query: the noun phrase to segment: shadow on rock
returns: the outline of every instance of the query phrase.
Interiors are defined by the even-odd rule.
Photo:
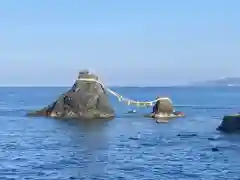
[[[39,110],[27,113],[27,116],[42,116],[55,118],[60,119],[80,119],[84,120],[99,119],[112,119],[115,117],[115,113],[113,109],[110,104],[107,93],[103,86],[95,81],[90,81],[82,80],[80,79],[98,80],[98,76],[92,74],[87,71],[80,71],[78,78],[72,87],[69,91],[61,95],[56,101],[44,108]]]
[[[217,130],[222,132],[232,134],[230,133],[235,133],[239,134],[240,132],[240,114],[236,114],[238,115],[232,115],[224,116],[222,121],[218,128],[217,129]]]

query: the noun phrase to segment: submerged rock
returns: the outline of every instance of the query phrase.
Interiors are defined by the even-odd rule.
[[[236,131],[240,132],[240,114],[236,114],[238,115],[232,115],[224,116],[224,117],[221,123],[217,129],[217,130],[228,133],[238,132]]]
[[[213,141],[217,139],[211,137],[206,139],[210,140],[208,141]]]
[[[100,118],[107,119],[111,119],[115,117],[114,111],[110,104],[107,93],[102,85],[96,82],[92,81],[93,82],[78,80],[84,78],[99,80],[97,76],[86,71],[80,71],[78,78],[72,87],[69,91],[61,95],[56,101],[40,110],[28,113],[28,116],[47,116],[57,118],[68,118],[91,119],[96,119]]]
[[[176,136],[183,137],[196,137],[198,135],[195,133],[191,133],[189,134],[179,134]]]
[[[214,152],[218,152],[220,150],[216,147],[215,147],[211,149],[213,153]]]

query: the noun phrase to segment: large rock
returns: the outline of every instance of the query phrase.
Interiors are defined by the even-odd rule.
[[[28,113],[29,116],[47,116],[57,118],[67,118],[90,119],[100,119],[98,118],[110,119],[114,118],[114,111],[110,104],[107,93],[103,87],[99,83],[79,80],[79,79],[84,78],[99,80],[97,76],[86,71],[80,71],[78,78],[70,90],[59,97],[56,101],[40,110]]]
[[[240,114],[236,114],[238,115],[234,115],[224,116],[222,121],[218,128],[217,129],[217,130],[228,133],[240,132]]]

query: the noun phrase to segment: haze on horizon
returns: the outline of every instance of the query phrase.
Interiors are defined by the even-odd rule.
[[[72,85],[80,69],[88,69],[98,74],[107,85],[137,85],[141,86],[176,85],[225,77],[240,77],[239,67],[240,63],[240,24],[238,19],[240,15],[240,1],[236,0],[203,0],[199,1],[183,0],[171,0],[167,1],[161,0],[123,0],[119,1],[107,0],[98,1],[94,0],[83,1],[75,0],[43,0],[39,1],[23,0],[0,1],[0,58],[1,62],[0,81],[1,86],[18,85],[35,85],[39,86]]]

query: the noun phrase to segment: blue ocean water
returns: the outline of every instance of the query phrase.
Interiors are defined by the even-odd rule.
[[[129,179],[154,180],[159,179],[163,180],[178,179],[188,180],[204,179],[208,180],[217,179],[239,179],[240,175],[239,157],[240,147],[240,135],[226,135],[215,130],[221,121],[222,115],[239,112],[240,98],[239,88],[230,87],[222,88],[170,87],[172,88],[114,88],[117,92],[131,98],[139,100],[151,100],[158,96],[169,96],[176,106],[176,110],[185,112],[186,117],[172,120],[168,123],[156,124],[154,120],[141,117],[152,109],[131,107],[120,103],[112,96],[111,102],[117,113],[116,119],[108,122],[84,122],[73,120],[64,121],[47,118],[30,118],[24,116],[28,111],[40,108],[50,103],[69,88],[0,88],[1,97],[0,102],[0,180],[7,180],[39,180],[99,179]],[[137,114],[126,114],[128,110],[133,108],[137,109]],[[219,152],[213,152],[212,147],[217,147]]]

